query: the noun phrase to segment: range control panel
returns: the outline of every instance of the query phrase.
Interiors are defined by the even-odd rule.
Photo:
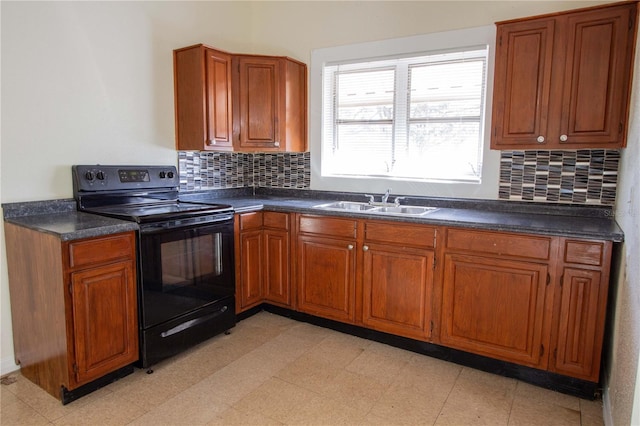
[[[74,165],[72,168],[72,176],[75,193],[87,191],[112,191],[128,189],[145,189],[168,188],[175,188],[179,186],[179,177],[175,166],[127,166],[105,165]]]

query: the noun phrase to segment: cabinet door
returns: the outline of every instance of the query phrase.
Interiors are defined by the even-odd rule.
[[[430,336],[431,300],[434,255],[433,251],[398,247],[387,245],[365,243],[363,270],[363,323],[367,326],[385,332],[423,340]]]
[[[205,81],[206,95],[206,117],[207,135],[205,143],[205,149],[209,149],[232,148],[231,69],[231,56],[225,53],[210,49],[205,49],[206,65],[206,77]]]
[[[289,268],[290,254],[289,233],[286,231],[264,230],[264,241],[265,247],[264,251],[265,279],[265,300],[289,306],[291,305],[290,288],[290,279]]]
[[[495,65],[491,149],[519,149],[519,145],[544,146],[547,136],[548,119],[547,112],[550,98],[551,82],[551,72],[555,24],[554,19],[538,20],[499,25],[497,32],[496,61]]]
[[[546,369],[545,344],[543,337],[543,323],[548,277],[548,267],[543,264],[518,261],[512,261],[469,255],[445,254],[444,265],[441,341],[444,345],[503,360]]]
[[[558,322],[558,340],[554,355],[555,361],[550,369],[558,373],[580,378],[591,381],[598,381],[600,359],[606,295],[606,291],[602,291],[602,287],[607,287],[601,283],[601,273],[596,270],[592,270],[573,268],[564,268],[562,283],[559,291],[560,307]]]
[[[625,6],[572,14],[567,16],[567,50],[564,56],[566,60],[562,97],[562,109],[558,144],[573,147],[590,147],[622,146],[626,129],[630,62],[634,31],[630,21],[635,14],[635,4]]]
[[[240,311],[249,308],[262,302],[264,293],[263,290],[263,250],[264,244],[263,233],[261,229],[249,231],[243,231],[240,235],[241,264],[240,275],[240,292],[239,296]]]
[[[355,318],[355,241],[307,236],[300,236],[298,240],[298,307],[300,311],[319,316],[345,322],[353,322]]]
[[[242,56],[238,58],[238,82],[237,99],[239,115],[236,121],[237,144],[240,149],[256,149],[279,150],[281,139],[280,117],[284,122],[283,102],[280,97],[283,89],[281,82],[280,60],[276,58]]]
[[[138,359],[137,309],[136,286],[133,263],[126,261],[79,271],[71,274],[73,329],[75,336],[75,380],[77,384],[82,384],[98,378],[112,371],[132,363]]]

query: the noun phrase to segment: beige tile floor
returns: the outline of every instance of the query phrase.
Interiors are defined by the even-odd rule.
[[[0,385],[0,421],[2,425],[255,425],[341,425],[599,425],[603,423],[601,402],[584,400],[550,391],[512,379],[490,374],[271,314],[263,312],[239,323],[228,336],[220,335],[180,355],[155,366],[153,375],[138,369],[127,377],[65,406],[17,373],[10,375],[16,379],[12,384]]]

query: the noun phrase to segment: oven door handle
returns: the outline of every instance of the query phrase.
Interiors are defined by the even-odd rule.
[[[161,333],[161,337],[164,338],[171,336],[178,333],[202,323],[210,320],[226,312],[229,309],[227,305],[223,306],[217,311],[207,315],[187,321],[172,328],[166,331]]]

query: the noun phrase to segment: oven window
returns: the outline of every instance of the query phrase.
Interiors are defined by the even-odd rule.
[[[190,285],[196,280],[214,276],[219,276],[222,272],[222,260],[220,255],[216,255],[222,253],[222,239],[220,234],[216,233],[175,241],[166,242],[161,245],[162,280],[165,286],[178,286]]]

